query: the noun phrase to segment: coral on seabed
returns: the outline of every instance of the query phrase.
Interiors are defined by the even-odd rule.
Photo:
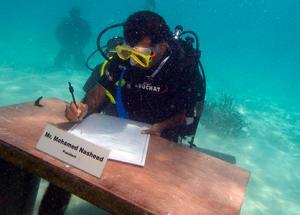
[[[244,134],[247,129],[248,125],[245,116],[239,112],[237,107],[234,103],[233,97],[225,94],[216,99],[211,101],[206,101],[204,108],[203,114],[201,118],[200,123],[206,128],[212,130],[217,134],[221,136],[240,136]]]

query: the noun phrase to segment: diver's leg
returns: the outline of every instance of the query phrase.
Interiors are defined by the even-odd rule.
[[[54,62],[54,66],[59,67],[63,66],[66,62],[70,60],[71,55],[70,51],[66,50],[68,49],[62,48],[61,48],[59,52],[55,58]]]
[[[67,208],[69,201],[71,197],[71,193],[68,192],[60,188],[55,185],[50,183],[43,197],[39,210],[39,215],[53,215],[51,214],[59,215],[63,215],[65,212]]]
[[[73,51],[74,63],[74,64],[77,69],[81,69],[84,68],[85,63],[85,59],[83,49],[77,49]]]
[[[0,214],[6,215],[17,214],[23,214],[28,215],[32,214],[33,209],[37,194],[40,180],[40,178],[22,169],[17,167],[10,163],[4,160],[0,159]]]

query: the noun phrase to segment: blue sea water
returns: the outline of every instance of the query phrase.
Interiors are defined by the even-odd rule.
[[[237,165],[252,172],[241,214],[300,214],[300,101],[299,97],[300,89],[300,0],[258,0],[254,1],[246,0],[211,1],[205,0],[173,0],[156,1],[156,11],[162,15],[173,29],[179,23],[187,30],[194,30],[199,35],[203,62],[207,77],[207,101],[211,100],[223,93],[233,96],[240,113],[247,119],[249,126],[245,137],[222,137],[200,125],[197,132],[196,144],[201,147],[233,155],[237,158]],[[73,0],[64,1],[52,0],[31,0],[27,1],[15,0],[1,0],[0,7],[0,106],[32,100],[40,96],[60,98],[70,100],[67,88],[67,81],[71,81],[75,87],[75,93],[78,98],[84,96],[81,88],[89,74],[89,70],[57,69],[52,68],[54,58],[59,48],[54,33],[60,19],[66,15],[72,6],[80,6],[83,12],[82,16],[91,24],[93,35],[91,41],[86,50],[87,54],[95,49],[97,33],[108,25],[124,21],[130,13],[144,8],[144,1],[125,0],[121,1]],[[92,206],[74,197],[68,209],[68,214],[91,213],[100,212]],[[94,62],[101,61],[99,56]]]

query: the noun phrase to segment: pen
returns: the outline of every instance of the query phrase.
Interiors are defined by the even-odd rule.
[[[69,90],[71,94],[72,98],[76,108],[78,109],[78,108],[74,95],[74,89],[71,84],[72,83],[68,82],[69,86]]]

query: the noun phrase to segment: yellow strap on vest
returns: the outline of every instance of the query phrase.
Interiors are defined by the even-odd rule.
[[[106,66],[108,62],[106,59],[102,66],[100,72],[100,76],[101,78],[104,74]],[[110,61],[113,57],[109,57]]]
[[[104,92],[105,94],[108,98],[112,104],[116,104],[116,102],[113,96],[108,90],[104,88]]]
[[[103,87],[104,88],[104,92],[105,94],[108,98],[112,104],[116,104],[115,98],[113,96],[108,90]],[[108,62],[107,59],[103,64],[100,70],[100,76],[101,78],[104,74],[106,66]],[[112,57],[108,58],[111,59],[112,59]]]
[[[123,78],[121,82],[121,87],[124,87],[126,83],[126,82]],[[119,83],[119,82],[118,80],[115,84],[117,87]]]

